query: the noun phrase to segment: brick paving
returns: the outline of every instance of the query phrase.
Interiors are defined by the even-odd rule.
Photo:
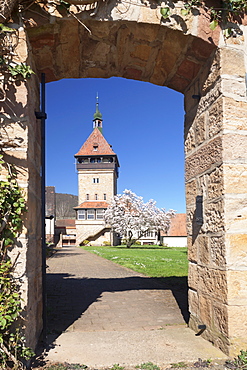
[[[186,282],[184,278],[149,278],[113,263],[79,248],[68,247],[61,249],[47,261],[47,283],[48,345],[46,356],[47,361],[85,364],[92,369],[96,369],[110,367],[114,364],[121,364],[130,368],[141,363],[152,362],[165,368],[166,364],[175,363],[181,361],[192,362],[201,359],[222,359],[227,358],[224,354],[190,330],[185,323],[188,318]]]
[[[186,325],[184,318],[172,290],[163,285],[159,284],[159,279],[149,278],[113,263],[79,248],[69,247],[59,250],[47,263],[48,325],[49,333],[57,334],[64,331],[110,331],[133,330],[152,330],[161,329],[169,325]],[[180,306],[183,306],[184,315],[186,316],[186,291],[180,293]]]

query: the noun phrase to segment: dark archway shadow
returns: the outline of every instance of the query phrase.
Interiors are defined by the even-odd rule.
[[[186,323],[189,321],[188,302],[188,292],[187,277],[163,277],[159,278],[141,277],[109,278],[104,279],[100,278],[74,278],[73,275],[56,273],[58,274],[47,274],[47,318],[48,326],[47,330],[48,338],[48,345],[50,345],[54,340],[80,317],[89,307],[93,303],[99,300],[102,296],[103,292],[118,292],[132,290],[170,290],[175,298],[182,315]]]

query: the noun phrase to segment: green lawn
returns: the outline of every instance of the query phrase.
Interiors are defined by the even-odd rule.
[[[122,245],[114,247],[104,246],[100,247],[90,246],[83,246],[84,249],[116,263],[151,277],[168,277],[175,276],[179,277],[188,275],[187,248],[173,248],[149,245],[139,246],[132,246],[130,249]]]

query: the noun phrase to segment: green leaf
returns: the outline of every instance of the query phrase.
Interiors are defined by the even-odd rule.
[[[166,8],[162,8],[161,7],[160,12],[164,19],[165,17],[165,19],[168,18],[170,15],[170,8],[168,7],[164,7]]]
[[[63,0],[60,0],[60,6],[61,6],[66,9],[69,9],[71,4],[70,4],[67,2]]]
[[[232,34],[232,29],[230,28],[228,28],[223,31],[223,35],[227,38],[229,38]]]
[[[0,326],[4,329],[7,323],[7,320],[3,318],[0,318]]]
[[[189,10],[185,9],[181,9],[181,13],[183,16],[187,16],[189,14]]]
[[[12,245],[13,243],[12,239],[8,238],[4,240],[4,246]]]
[[[210,24],[210,28],[211,30],[215,30],[218,25],[218,21],[217,20],[213,20]]]
[[[26,79],[27,78],[31,77],[31,74],[35,74],[34,73],[30,67],[31,66],[26,65],[23,63],[12,66],[8,66],[8,68],[10,72],[13,77],[20,75],[22,75],[22,77]]]
[[[3,32],[14,32],[15,30],[11,28],[4,25],[5,24],[0,23],[0,31]]]

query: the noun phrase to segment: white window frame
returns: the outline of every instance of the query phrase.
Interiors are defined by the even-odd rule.
[[[85,220],[86,218],[86,210],[84,209],[80,210],[78,210],[77,213],[77,219],[80,220]]]
[[[95,210],[93,209],[88,209],[87,212],[87,220],[95,220]]]
[[[104,218],[104,211],[106,210],[102,209],[96,209],[96,219],[99,220],[103,220]]]

